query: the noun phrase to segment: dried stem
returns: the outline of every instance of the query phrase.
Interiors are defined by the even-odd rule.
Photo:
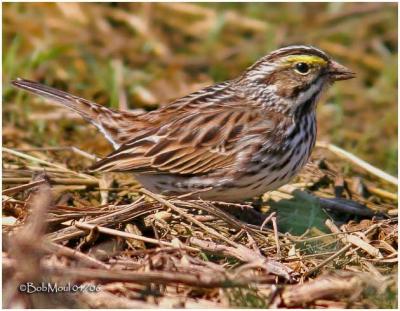
[[[191,222],[194,223],[201,228],[210,234],[218,238],[235,247],[238,247],[238,244],[232,241],[224,236],[213,229],[208,227],[196,219],[192,216],[188,214],[181,209],[175,206],[175,205],[164,199],[160,196],[153,193],[145,189],[139,189],[140,192],[145,194],[161,203],[170,208]]]
[[[346,151],[339,147],[332,144],[327,143],[318,141],[316,144],[317,147],[324,148],[334,153],[341,158],[348,160],[372,174],[394,185],[398,185],[398,179],[383,171],[375,167],[363,160],[347,151]]]
[[[127,239],[132,239],[158,245],[160,246],[164,246],[175,247],[174,243],[167,242],[146,237],[138,235],[131,233],[121,231],[100,226],[79,222],[75,222],[74,225],[79,229],[89,230],[97,228],[98,232],[110,235],[115,236],[121,237]],[[183,249],[190,251],[198,251],[198,249],[187,246],[182,246],[182,250]]]
[[[65,172],[82,177],[83,178],[93,180],[97,180],[95,177],[81,173],[78,173],[63,166],[56,164],[37,158],[33,156],[22,153],[9,148],[3,147],[2,148],[3,152],[6,152],[21,158],[40,163],[47,165],[51,167],[57,168]]]

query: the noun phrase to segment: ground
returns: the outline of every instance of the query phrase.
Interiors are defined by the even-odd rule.
[[[362,159],[391,175],[397,174],[397,4],[345,4],[335,3],[313,4],[143,4],[5,3],[3,7],[3,275],[3,305],[31,307],[254,307],[364,307],[397,308],[397,182],[363,165]],[[9,81],[19,76],[40,81],[113,108],[151,110],[173,99],[210,84],[234,77],[259,57],[280,46],[295,43],[312,44],[323,49],[357,73],[357,78],[334,86],[318,106],[319,143],[308,166],[290,185],[240,205],[162,197],[145,191],[127,174],[87,174],[84,170],[93,163],[95,156],[104,156],[112,149],[96,130],[66,110],[12,89]],[[18,285],[28,281],[100,285],[99,292],[28,295],[16,290]],[[346,156],[336,146],[348,151],[352,156]]]

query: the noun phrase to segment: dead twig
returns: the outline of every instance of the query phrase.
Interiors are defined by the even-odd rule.
[[[2,195],[6,195],[8,196],[13,195],[22,191],[24,191],[40,185],[47,182],[45,179],[41,179],[41,180],[34,181],[27,184],[10,188],[6,189],[2,191]],[[3,178],[3,184],[4,182],[5,184],[4,179],[6,179],[7,178]],[[32,179],[28,179],[29,181]]]
[[[154,206],[150,208],[142,202],[143,197],[141,197],[130,205],[121,206],[116,210],[106,212],[102,215],[94,218],[87,221],[88,224],[103,226],[109,226],[115,224],[124,223],[138,216],[152,211],[160,208],[161,207]],[[60,242],[85,235],[85,231],[80,230],[74,226],[68,226],[68,227],[51,233],[46,236],[53,242]]]
[[[95,177],[81,173],[78,173],[65,167],[61,165],[56,164],[37,158],[33,156],[22,153],[9,148],[3,147],[2,148],[3,152],[5,152],[21,158],[50,166],[61,170],[68,173],[79,176],[83,178],[93,180],[97,180]]]
[[[334,254],[323,261],[315,267],[307,271],[304,275],[304,277],[308,277],[309,276],[313,273],[326,265],[330,262],[344,253],[348,250],[354,245],[350,243],[349,243],[346,245]],[[367,230],[363,233],[366,235],[374,230],[379,227],[379,224],[375,224],[372,226]]]
[[[269,276],[234,276],[230,274],[220,273],[219,274],[215,273],[210,274],[200,273],[192,274],[176,272],[162,271],[151,271],[141,272],[110,270],[93,269],[87,268],[76,268],[60,267],[48,265],[44,265],[43,270],[52,275],[57,275],[72,279],[85,280],[116,281],[141,283],[142,284],[149,284],[153,283],[158,284],[184,284],[195,287],[202,287],[206,288],[223,287],[246,286],[259,283],[270,282],[271,280]]]
[[[368,243],[366,242],[358,236],[357,235],[345,232],[341,232],[334,224],[331,220],[327,219],[326,224],[330,229],[333,232],[337,233],[341,233],[340,238],[343,244],[349,244],[347,243],[353,244],[353,245],[362,249],[372,256],[375,257],[379,258],[383,258],[383,257],[379,250]],[[363,234],[363,235],[365,239],[365,234]]]
[[[88,267],[107,269],[111,268],[110,267],[110,266],[92,257],[77,250],[75,250],[65,246],[59,245],[55,243],[48,243],[44,245],[44,249],[51,253],[55,253],[57,255],[66,256],[74,259]]]
[[[319,299],[337,297],[354,297],[361,293],[364,283],[360,276],[349,273],[342,275],[329,275],[320,277],[313,281],[293,286],[286,287],[281,296],[283,301],[283,306],[288,307],[304,306],[311,302]]]
[[[398,185],[398,179],[379,169],[375,167],[354,155],[347,151],[346,151],[339,147],[332,144],[327,143],[318,141],[316,144],[317,147],[324,148],[334,153],[341,158],[350,161],[356,165],[362,168],[368,172],[394,185]]]
[[[50,178],[52,184],[59,185],[86,185],[88,186],[93,185],[97,185],[100,183],[96,180],[94,180],[79,178]],[[28,178],[3,178],[2,180],[3,184],[24,184],[30,181],[32,179]]]
[[[27,148],[21,148],[15,149],[13,150],[21,152],[38,151],[70,151],[76,154],[89,159],[96,161],[100,159],[96,156],[78,148],[74,146],[67,146],[65,147],[55,147]]]
[[[213,229],[208,227],[201,222],[196,219],[192,216],[188,214],[181,209],[175,206],[175,205],[164,199],[160,196],[153,193],[145,189],[139,189],[140,192],[145,194],[161,203],[170,208],[176,212],[201,228],[210,234],[218,238],[235,247],[238,247],[238,244],[232,241],[224,236]]]
[[[176,246],[172,243],[163,241],[145,237],[140,235],[135,234],[121,231],[100,226],[88,224],[89,223],[75,222],[74,224],[78,229],[91,230],[95,228],[101,233],[107,234],[109,235],[116,236],[128,239],[133,239],[161,246],[165,246],[174,247]],[[198,249],[187,246],[182,246],[182,250],[183,249],[190,251],[198,251]]]
[[[371,186],[367,186],[368,191],[371,192],[371,193],[383,198],[388,199],[395,201],[398,201],[398,195],[382,189],[375,187]]]
[[[221,253],[228,256],[236,258],[244,262],[250,263],[252,267],[261,267],[270,273],[283,277],[288,280],[291,279],[289,274],[292,270],[277,261],[270,260],[266,258],[259,253],[255,252],[240,244],[239,247],[231,247],[224,245],[215,243],[211,241],[206,241],[193,237],[189,238],[189,243],[197,246],[206,251],[217,253]]]

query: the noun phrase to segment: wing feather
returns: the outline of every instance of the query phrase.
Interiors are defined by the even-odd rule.
[[[155,118],[149,130],[148,138],[142,129],[140,139],[134,139],[128,142],[104,159],[96,163],[91,169],[97,171],[134,171],[159,172],[186,175],[203,174],[228,167],[236,164],[238,154],[241,150],[242,145],[238,142],[250,132],[252,128],[257,126],[265,120],[265,116],[262,110],[240,98],[231,98],[229,102],[224,102],[224,105],[216,103],[194,109],[186,110],[176,110],[174,106],[174,113],[169,113],[168,108],[164,110],[164,120],[157,122],[161,125],[154,129]],[[269,122],[268,127],[273,126],[273,122]],[[267,123],[263,122],[264,131]]]

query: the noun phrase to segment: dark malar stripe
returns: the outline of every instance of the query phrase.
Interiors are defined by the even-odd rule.
[[[312,95],[308,100],[301,104],[297,107],[294,114],[296,119],[299,120],[310,112],[311,112],[312,107],[316,99],[316,97],[319,93],[320,92],[319,90],[312,94]]]

